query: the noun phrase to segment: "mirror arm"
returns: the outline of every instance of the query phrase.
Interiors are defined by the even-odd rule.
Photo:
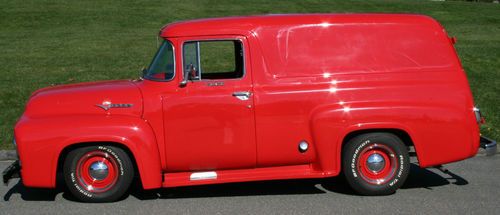
[[[179,84],[180,87],[185,87],[187,85],[189,77],[189,71],[185,71],[183,75],[183,79],[182,80]]]

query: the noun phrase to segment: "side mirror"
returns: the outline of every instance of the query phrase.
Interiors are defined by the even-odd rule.
[[[179,85],[181,86],[179,87],[185,87],[187,84],[189,79],[190,80],[194,80],[192,79],[196,78],[197,71],[193,64],[190,64],[187,68],[183,73],[183,78]]]
[[[181,86],[179,87],[185,87],[187,85],[189,78],[190,73],[189,70],[187,70],[183,72],[183,78],[179,85]]]

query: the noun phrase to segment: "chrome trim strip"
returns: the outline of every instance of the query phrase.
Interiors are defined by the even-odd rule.
[[[481,119],[482,117],[480,109],[478,107],[474,106],[473,109],[476,119],[477,123],[479,124],[481,123]]]
[[[104,104],[96,104],[96,106],[101,108],[105,110],[106,111],[107,111],[112,108],[129,108],[133,107],[133,104],[115,104],[109,103],[111,104],[106,104],[102,103]]]
[[[200,81],[201,79],[202,73],[201,60],[200,43],[198,40],[196,43],[196,50],[197,48],[196,52],[197,56],[198,72],[198,79],[196,80]]]
[[[190,176],[190,180],[194,181],[199,180],[217,179],[217,173],[215,171],[212,171],[208,172],[200,172],[192,173]]]

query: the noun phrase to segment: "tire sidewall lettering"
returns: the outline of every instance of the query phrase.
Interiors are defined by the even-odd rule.
[[[359,152],[368,144],[372,142],[370,140],[366,140],[355,149],[357,150],[355,150],[351,160],[351,171],[353,175],[354,178],[357,178],[358,176],[356,165],[357,162],[356,162],[359,155]]]
[[[113,150],[107,147],[103,146],[98,146],[98,149],[103,151],[107,152],[113,156],[118,163],[119,164],[120,174],[122,176],[124,175],[124,171],[122,162],[121,160]]]
[[[103,151],[108,153],[117,161],[120,171],[120,176],[123,176],[125,172],[124,171],[123,164],[121,160],[117,154],[112,149],[105,146],[99,146],[98,145],[97,150]],[[70,178],[71,176],[71,181],[73,185],[77,190],[77,191],[90,198],[91,198],[95,195],[91,192],[86,191],[81,185],[80,186],[76,178],[76,169],[74,169],[72,173],[71,171]]]
[[[64,180],[67,188],[76,199],[83,202],[112,202],[117,200],[125,194],[133,181],[134,173],[134,165],[131,159],[131,155],[129,155],[126,148],[124,149],[118,146],[108,145],[91,145],[85,146],[77,147],[69,151],[65,156],[63,168]],[[94,162],[102,159],[105,160],[113,167],[113,178],[108,178],[98,183],[92,178],[94,173],[89,171]]]
[[[391,186],[392,186],[396,185],[399,180],[399,177],[400,179],[402,175],[404,170],[404,159],[402,155],[400,155],[398,156],[399,160],[399,167],[396,175],[395,175],[394,179],[390,181],[388,185]]]
[[[73,185],[77,190],[77,191],[90,198],[94,195],[93,194],[88,192],[83,189],[82,188],[77,182],[75,175],[75,173],[71,173],[71,179],[73,183]]]
[[[355,178],[359,178],[359,180],[363,180],[358,175],[357,162],[358,158],[360,155],[359,154],[366,146],[367,145],[373,142],[369,140],[365,140],[355,149],[351,159],[350,162],[350,167],[352,175]],[[397,168],[395,175],[393,179],[385,183],[375,186],[382,186],[387,185],[391,187],[398,184],[399,180],[403,174],[404,170],[405,171],[404,167],[405,163],[404,160],[404,156],[399,153],[396,150],[396,154],[392,154],[389,156],[396,156],[399,162],[399,166]],[[391,146],[384,144],[389,147]]]

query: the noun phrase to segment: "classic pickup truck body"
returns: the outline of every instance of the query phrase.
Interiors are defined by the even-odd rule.
[[[160,30],[160,35],[170,47],[173,57],[172,73],[170,77],[157,76],[136,80],[98,82],[49,87],[34,92],[15,128],[15,138],[21,165],[21,175],[24,186],[52,188],[56,186],[56,173],[61,170],[66,154],[73,149],[90,144],[105,144],[123,148],[131,156],[144,189],[230,182],[298,178],[318,178],[336,176],[342,171],[342,148],[351,138],[364,133],[381,132],[393,134],[415,150],[420,168],[458,161],[474,156],[481,145],[477,113],[465,74],[450,39],[440,24],[431,18],[419,15],[387,14],[314,14],[310,15],[275,15],[206,19],[180,22],[167,25]],[[186,56],[182,56],[187,45],[202,41],[231,41],[238,45],[236,56],[242,77],[229,78],[186,79]],[[197,72],[194,65],[191,70]]]

